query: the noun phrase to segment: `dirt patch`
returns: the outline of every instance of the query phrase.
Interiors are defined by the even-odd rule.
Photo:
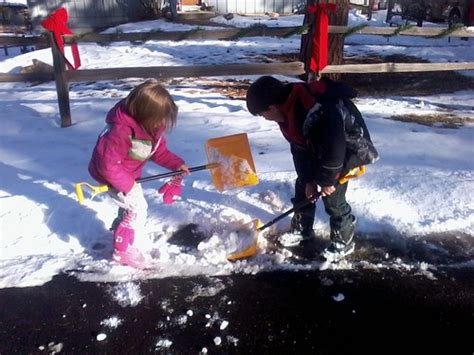
[[[466,123],[470,123],[474,122],[474,120],[470,118],[466,117],[459,117],[452,114],[438,114],[426,115],[408,114],[403,115],[395,115],[390,117],[390,119],[398,121],[407,122],[413,122],[424,125],[429,126],[435,126],[443,128],[458,128],[462,126]]]
[[[231,99],[238,100],[245,100],[246,93],[251,83],[249,80],[235,80],[231,79],[225,80],[207,80],[200,78],[194,78],[190,81],[189,78],[184,81],[180,79],[174,79],[166,82],[165,85],[171,85],[177,88],[189,87],[191,86],[187,83],[192,82],[193,87],[200,91],[202,89],[221,94]]]
[[[453,71],[445,72],[384,73],[362,74],[343,74],[342,80],[346,81],[358,90],[360,96],[417,96],[432,95],[470,89],[474,88],[474,80],[470,78]],[[430,62],[419,58],[400,55],[391,55],[384,57],[375,56],[365,57],[351,57],[346,59],[346,64],[358,64],[392,62],[395,63],[411,63]]]

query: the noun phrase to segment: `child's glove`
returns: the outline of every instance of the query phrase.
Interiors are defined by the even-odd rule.
[[[176,198],[180,196],[182,191],[182,179],[183,179],[182,175],[178,175],[174,177],[169,181],[162,186],[158,191],[161,194],[163,194],[163,202],[166,204],[171,204],[175,202]]]

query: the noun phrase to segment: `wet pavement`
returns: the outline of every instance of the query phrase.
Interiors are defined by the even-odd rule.
[[[472,354],[474,350],[474,269],[450,269],[437,269],[432,276],[390,269],[337,270],[298,272],[275,272],[217,277],[172,278],[134,282],[140,296],[133,305],[130,299],[120,300],[113,294],[121,285],[112,283],[85,283],[64,275],[57,276],[50,282],[40,287],[0,289],[0,354],[61,353],[80,353],[143,354],[148,353],[181,354],[257,354],[270,353],[293,354],[323,354],[412,353],[418,348],[424,353]]]

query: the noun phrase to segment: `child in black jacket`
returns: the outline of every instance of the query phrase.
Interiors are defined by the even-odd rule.
[[[254,115],[258,115],[278,124],[283,135],[289,143],[297,176],[295,184],[295,197],[291,200],[295,205],[304,200],[317,195],[319,186],[325,209],[330,217],[330,231],[331,244],[322,254],[329,261],[337,261],[354,251],[354,232],[356,220],[345,197],[348,183],[339,183],[340,179],[345,176],[353,169],[373,162],[378,159],[378,155],[370,139],[369,133],[360,113],[350,99],[357,95],[351,87],[325,79],[308,84],[304,83],[285,84],[270,76],[263,76],[254,82],[248,89],[246,98],[248,110]],[[313,224],[316,207],[314,200],[294,214],[291,224],[293,232],[299,232],[305,242],[314,238]]]

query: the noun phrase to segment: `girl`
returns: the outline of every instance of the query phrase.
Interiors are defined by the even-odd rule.
[[[139,268],[143,267],[145,259],[140,251],[132,246],[135,238],[135,232],[144,228],[147,215],[147,204],[141,186],[134,181],[140,177],[145,163],[150,160],[163,167],[172,170],[183,170],[185,174],[189,174],[189,169],[182,159],[175,154],[168,150],[164,134],[165,130],[171,130],[176,123],[178,109],[168,91],[156,82],[150,81],[142,84],[133,89],[125,99],[117,103],[108,113],[106,119],[107,126],[100,135],[96,144],[89,166],[90,175],[101,184],[106,184],[110,187],[109,194],[120,207],[117,219],[113,222],[114,249],[113,260],[119,263]],[[182,176],[178,175],[160,189],[165,203],[173,203],[175,197],[180,195]]]

